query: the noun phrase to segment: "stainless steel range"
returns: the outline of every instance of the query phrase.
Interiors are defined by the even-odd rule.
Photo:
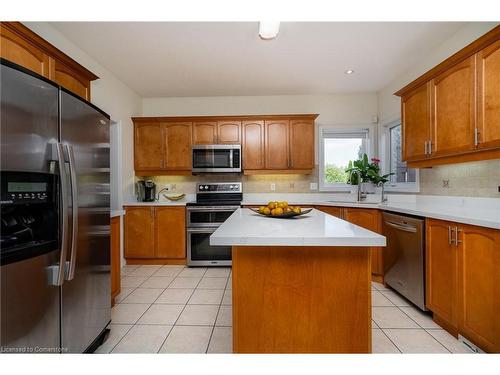
[[[211,234],[235,211],[240,207],[242,199],[242,182],[224,182],[222,183],[199,183],[196,187],[196,202],[187,204],[187,213],[186,217],[187,223],[187,264],[190,266],[229,266],[232,264],[231,257],[231,246],[211,246],[209,239]]]

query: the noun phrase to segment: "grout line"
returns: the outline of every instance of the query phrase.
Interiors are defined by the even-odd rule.
[[[401,354],[403,354],[402,350],[399,347],[386,333],[384,330],[385,329],[380,329],[384,335],[385,336],[386,336],[388,340],[392,343]]]

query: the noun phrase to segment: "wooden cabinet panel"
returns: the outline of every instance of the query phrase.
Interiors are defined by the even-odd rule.
[[[162,126],[158,123],[153,122],[151,123],[138,123],[134,124],[135,131],[134,132],[134,162],[136,170],[157,170],[163,168],[164,162],[163,158],[164,150],[162,133]]]
[[[154,258],[154,207],[126,207],[125,224],[125,258]]]
[[[460,305],[458,309],[460,313],[459,322],[459,331],[473,342],[489,352],[500,352],[500,231],[481,227],[466,225],[457,225],[458,233],[458,238],[461,242],[459,256],[459,287]]]
[[[1,45],[0,52],[1,57],[17,64],[43,76],[50,79],[49,56],[40,49],[27,41],[26,39],[6,28],[2,25],[1,27],[0,44]]]
[[[431,134],[432,144],[432,156],[443,156],[460,153],[474,149],[475,107],[475,55],[449,69],[431,81],[431,96],[432,130]]]
[[[265,121],[265,169],[275,169],[282,170],[290,167],[289,160],[289,120],[276,120],[272,121]]]
[[[322,206],[317,206],[316,208],[319,210],[328,214],[342,219],[344,215],[343,214],[343,209],[342,207]]]
[[[239,144],[241,141],[241,121],[217,121],[217,143],[222,144]]]
[[[193,122],[193,144],[217,144],[217,124],[216,120],[211,122]]]
[[[500,39],[477,54],[477,120],[479,148],[484,149],[496,147],[500,147]]]
[[[90,81],[84,77],[78,75],[78,73],[73,70],[57,60],[54,61],[54,67],[53,80],[60,85],[72,92],[87,100],[90,100]]]
[[[428,308],[436,314],[448,324],[454,327],[457,327],[457,311],[458,285],[457,264],[458,266],[457,248],[451,244],[451,240],[453,223],[439,220],[427,219],[426,222],[426,304]]]
[[[424,84],[401,98],[402,108],[402,120],[403,142],[402,148],[403,160],[408,161],[425,159],[427,157],[426,150],[426,142],[430,140],[431,119],[430,114],[430,89],[429,84]]]
[[[263,169],[265,167],[264,156],[264,133],[265,135],[264,121],[242,121],[242,159],[244,169],[251,170]]]
[[[314,121],[292,120],[290,122],[290,167],[293,169],[314,169],[314,146],[315,142],[314,133]]]
[[[191,170],[192,167],[191,162],[191,148],[192,126],[191,122],[183,122],[173,123],[163,123],[164,131],[164,135],[163,133],[165,147],[164,156],[165,161],[164,168],[170,170]]]
[[[185,207],[155,207],[155,258],[173,258],[182,259],[186,258],[186,254],[185,211]]]
[[[114,302],[116,296],[120,293],[121,289],[121,279],[120,274],[121,266],[120,243],[120,216],[116,217],[112,217],[110,221],[110,230],[111,236],[110,240],[111,262],[111,300],[113,306]]]

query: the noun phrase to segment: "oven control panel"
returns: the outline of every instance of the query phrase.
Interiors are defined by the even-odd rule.
[[[201,183],[197,184],[197,192],[200,193],[242,193],[242,182],[234,182],[232,183]]]

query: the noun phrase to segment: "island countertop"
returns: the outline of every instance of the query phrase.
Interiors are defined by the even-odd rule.
[[[315,209],[304,215],[290,219],[282,219],[265,217],[245,208],[239,208],[210,236],[210,245],[233,246],[333,246],[353,247],[386,246],[386,238],[383,236]]]

